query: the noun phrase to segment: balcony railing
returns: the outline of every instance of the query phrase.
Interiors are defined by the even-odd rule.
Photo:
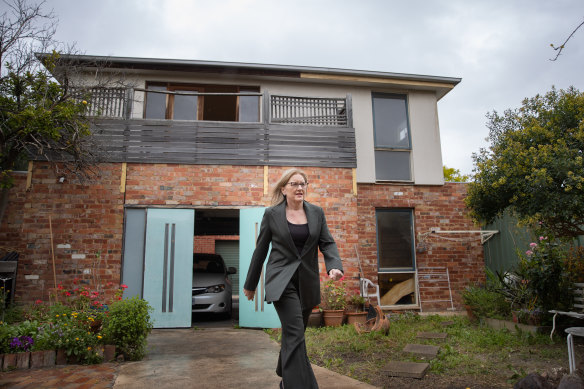
[[[91,117],[110,118],[128,118],[130,113],[132,90],[127,88],[110,88],[101,87],[97,88],[77,88],[72,90],[72,94],[76,100],[80,101],[84,100],[88,102],[86,115]]]
[[[99,89],[92,94],[90,100],[93,106],[90,112],[99,118],[95,123],[94,133],[103,151],[103,160],[112,162],[203,164],[340,167],[356,167],[355,131],[352,125],[350,94],[345,98],[324,98],[271,95],[267,92],[254,94],[259,97],[257,122],[151,119],[134,118],[129,109],[133,91],[106,91]],[[208,96],[212,94],[195,93],[200,96]],[[247,92],[240,95],[252,95]]]
[[[343,98],[320,98],[304,97],[282,96],[272,95],[270,101],[271,114],[270,121],[273,123],[283,123],[309,125],[346,126],[348,122],[347,117],[347,99]]]
[[[87,115],[102,118],[136,118],[137,115],[132,115],[131,108],[134,91],[162,94],[190,96],[246,96],[259,96],[269,103],[264,106],[263,122],[286,124],[296,124],[310,126],[351,126],[350,107],[351,101],[350,94],[345,98],[330,98],[271,95],[267,92],[261,93],[206,93],[179,91],[181,92],[140,89],[108,88],[93,88],[85,90],[76,90],[74,94],[78,100],[85,100],[89,102]],[[258,108],[258,118],[259,114],[259,103]]]

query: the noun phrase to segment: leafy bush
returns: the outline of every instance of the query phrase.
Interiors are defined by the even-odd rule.
[[[463,291],[462,296],[464,304],[469,306],[476,316],[481,317],[487,317],[503,319],[510,317],[511,311],[511,305],[502,294],[485,286],[470,285]]]
[[[109,311],[104,321],[103,328],[103,332],[106,343],[115,344],[118,351],[122,353],[127,360],[139,360],[143,358],[146,352],[147,336],[151,332],[153,324],[150,317],[150,312],[152,309],[146,301],[135,297],[115,302],[109,307]]]

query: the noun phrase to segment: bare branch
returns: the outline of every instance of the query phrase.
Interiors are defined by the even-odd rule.
[[[556,56],[552,59],[549,60],[552,61],[556,61],[561,54],[561,53],[568,41],[572,38],[579,28],[583,26],[584,25],[584,21],[579,25],[577,26],[563,43],[559,46],[555,46],[554,44],[550,44],[551,47],[556,51],[557,51]]]
[[[0,26],[0,76],[5,76],[2,66],[6,63],[10,63],[13,70],[18,73],[28,70],[35,65],[36,61],[33,55],[35,51],[45,51],[54,44],[53,39],[58,21],[56,17],[51,11],[47,13],[43,11],[44,1],[34,5],[25,0],[2,0],[8,6],[8,11],[1,15]]]

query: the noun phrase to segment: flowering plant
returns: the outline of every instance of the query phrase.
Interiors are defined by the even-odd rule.
[[[347,293],[344,281],[336,283],[331,279],[329,279],[323,284],[322,293],[322,298],[325,309],[334,310],[344,310],[347,305],[346,295]]]
[[[24,335],[16,337],[13,337],[12,340],[9,345],[11,352],[25,352],[30,351],[30,350],[34,343],[34,341],[32,337]]]
[[[564,262],[567,255],[566,247],[548,236],[541,234],[537,241],[529,244],[529,248],[524,255],[520,255],[519,261],[515,273],[520,283],[521,296],[520,307],[533,311],[536,307],[546,311],[553,309],[566,309],[570,304],[570,284],[568,275],[565,270]]]

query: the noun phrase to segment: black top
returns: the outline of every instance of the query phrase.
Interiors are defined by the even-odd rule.
[[[299,254],[301,254],[303,248],[307,239],[308,239],[309,235],[308,223],[304,224],[293,224],[288,222],[290,233]]]

